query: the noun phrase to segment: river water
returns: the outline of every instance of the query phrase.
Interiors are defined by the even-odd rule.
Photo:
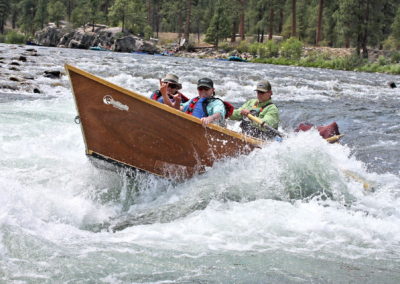
[[[7,283],[400,283],[400,179],[399,146],[400,122],[400,92],[387,87],[387,82],[399,80],[396,76],[234,62],[36,47],[38,55],[21,64],[20,72],[34,77],[33,83],[42,93],[34,95],[26,85],[17,90],[2,89],[0,95],[0,282]],[[196,92],[196,80],[201,77],[213,77],[218,95],[237,106],[255,96],[253,89],[258,80],[269,79],[273,87],[273,99],[280,109],[282,121],[281,129],[290,136],[281,143],[275,142],[244,156],[221,161],[204,174],[178,184],[144,174],[131,179],[122,173],[97,169],[86,159],[80,126],[74,123],[76,112],[68,78],[53,79],[42,76],[46,70],[63,70],[64,63],[69,63],[124,87],[146,95],[157,88],[158,79],[168,72],[177,74],[183,83],[183,93],[192,98]],[[336,121],[344,137],[341,144],[328,145],[314,131],[296,134],[292,131],[299,123],[307,121],[319,125]],[[27,47],[2,45],[0,70],[5,81],[10,74],[8,60],[23,53]],[[135,225],[113,234],[106,226],[128,220]],[[374,190],[364,190],[359,178],[368,183]],[[237,123],[230,123],[229,128],[238,129]]]

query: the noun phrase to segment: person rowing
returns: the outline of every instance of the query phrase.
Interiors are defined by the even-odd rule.
[[[244,134],[263,139],[272,139],[279,133],[277,130],[280,120],[278,107],[273,103],[271,98],[273,93],[272,92],[271,84],[267,81],[261,81],[256,86],[255,92],[257,93],[257,99],[251,99],[244,104],[239,108],[234,110],[232,115],[229,118],[233,120],[241,120],[240,126]],[[261,124],[252,121],[244,120],[250,115],[256,117]]]
[[[168,74],[160,80],[160,89],[153,92],[150,98],[159,102],[164,103],[170,106],[174,107],[175,105],[179,106],[180,104],[188,101],[189,99],[178,90],[182,89],[182,85],[179,82],[179,77],[173,74]]]

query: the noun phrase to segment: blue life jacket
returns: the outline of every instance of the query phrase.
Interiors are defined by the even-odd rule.
[[[208,115],[206,108],[208,103],[208,98],[204,98],[196,97],[190,101],[189,105],[185,112],[188,114],[190,114],[198,118],[201,118],[209,116]]]
[[[207,105],[213,100],[219,100],[223,102],[226,111],[225,118],[227,118],[232,115],[234,108],[231,104],[222,100],[218,98],[210,97],[212,98],[203,98],[197,97],[193,99],[192,99],[189,104],[183,111],[188,114],[190,114],[196,117],[200,118],[209,116],[208,112],[207,111]]]

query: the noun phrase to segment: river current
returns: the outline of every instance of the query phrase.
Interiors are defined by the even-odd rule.
[[[0,89],[0,282],[5,283],[400,283],[400,165],[399,161],[400,109],[400,90],[387,87],[388,80],[399,84],[397,76],[235,62],[94,51],[35,47],[37,55],[20,64],[18,76],[29,75],[41,94],[35,94],[25,84],[18,89]],[[247,155],[219,161],[205,173],[182,183],[173,183],[144,173],[132,178],[121,172],[112,172],[95,168],[86,157],[80,127],[73,121],[77,114],[68,78],[63,68],[66,62],[121,86],[147,96],[158,87],[158,79],[167,73],[176,73],[183,84],[182,92],[189,97],[195,97],[197,80],[202,77],[214,78],[217,95],[237,106],[256,96],[253,90],[258,81],[267,79],[272,83],[274,103],[279,107],[282,121],[280,129],[289,135],[282,143],[274,142]],[[323,126],[334,121],[338,123],[340,131],[345,135],[340,144],[328,144],[314,131],[294,134],[293,130],[301,121]],[[0,70],[3,82],[12,76],[9,63],[29,47],[0,44]],[[106,226],[129,220],[133,225],[114,234]],[[65,73],[60,79],[45,78],[44,71],[57,70]],[[239,130],[237,123],[230,122],[229,128]],[[372,189],[365,191],[362,182],[367,182]]]

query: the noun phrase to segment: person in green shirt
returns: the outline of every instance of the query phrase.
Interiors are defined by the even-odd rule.
[[[256,137],[264,139],[269,139],[274,138],[276,134],[272,131],[267,131],[258,124],[254,122],[250,121],[244,119],[250,114],[261,119],[264,123],[272,128],[277,129],[280,121],[279,115],[279,111],[276,105],[272,102],[271,98],[272,94],[271,85],[268,81],[262,81],[257,84],[255,91],[257,92],[257,98],[249,100],[239,108],[234,110],[232,116],[231,114],[230,119],[235,120],[242,120],[240,126],[243,133]]]

